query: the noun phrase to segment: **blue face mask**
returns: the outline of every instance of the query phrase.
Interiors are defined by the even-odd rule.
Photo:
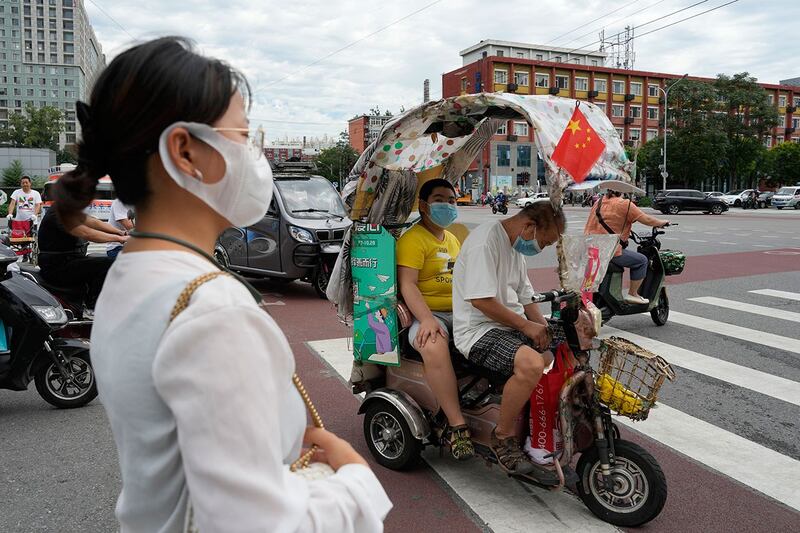
[[[448,228],[457,218],[458,214],[456,206],[448,203],[442,203],[438,202],[429,204],[429,215],[432,222],[442,228]]]
[[[520,234],[514,242],[513,248],[522,255],[529,256],[534,256],[540,253],[542,250],[538,242],[535,237],[536,233],[536,229],[535,228],[533,239],[529,240],[523,239]]]

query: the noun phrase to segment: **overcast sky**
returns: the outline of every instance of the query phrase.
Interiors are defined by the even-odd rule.
[[[409,0],[402,2],[342,0],[101,0],[84,0],[91,20],[108,60],[134,42],[162,35],[179,34],[193,38],[203,52],[226,60],[246,74],[254,89],[253,123],[263,122],[270,138],[333,135],[346,129],[346,120],[375,106],[395,112],[403,105],[406,109],[421,102],[423,79],[431,79],[431,98],[441,97],[441,74],[461,66],[459,51],[487,38],[563,46],[596,48],[597,33],[604,27],[608,36],[623,30],[626,24],[637,26],[698,2],[694,0],[576,0],[545,1],[527,0]],[[740,0],[728,6],[635,40],[636,69],[707,76],[747,71],[763,82],[776,83],[780,80],[800,76],[799,0]],[[638,35],[730,1],[708,0],[691,9],[638,29]],[[390,27],[312,66],[305,66],[386,26]],[[616,10],[620,10],[594,22],[590,21]]]

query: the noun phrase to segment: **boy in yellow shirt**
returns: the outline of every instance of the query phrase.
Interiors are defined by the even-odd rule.
[[[458,239],[445,229],[453,223],[457,217],[455,189],[451,183],[441,178],[426,182],[421,188],[419,195],[419,209],[421,221],[402,235],[397,244],[398,283],[402,298],[415,318],[409,330],[409,339],[412,347],[420,353],[423,359],[426,379],[448,420],[448,438],[452,455],[460,461],[474,456],[474,448],[459,404],[457,383],[450,356],[449,343],[452,333],[452,270],[461,246]]]

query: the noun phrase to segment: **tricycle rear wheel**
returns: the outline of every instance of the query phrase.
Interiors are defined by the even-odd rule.
[[[665,504],[667,497],[667,484],[663,471],[653,456],[643,448],[629,441],[618,440],[614,442],[615,454],[615,462],[611,467],[611,474],[613,485],[612,491],[607,491],[601,477],[600,460],[597,448],[593,447],[582,453],[577,465],[578,482],[576,486],[578,494],[583,502],[596,516],[609,523],[619,527],[636,527],[651,521],[659,515]]]

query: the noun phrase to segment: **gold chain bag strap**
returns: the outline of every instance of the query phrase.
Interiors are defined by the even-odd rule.
[[[309,479],[317,479],[326,477],[335,473],[329,465],[322,463],[311,463],[311,459],[318,448],[315,444],[290,465],[291,471]],[[200,286],[220,276],[230,276],[227,272],[217,271],[204,274],[192,280],[180,294],[171,312],[169,321],[170,325],[177,316],[187,308],[193,295]],[[312,421],[315,427],[324,429],[324,425],[318,411],[312,402],[308,393],[296,372],[292,377],[292,381],[310,413]],[[199,533],[194,523],[193,507],[190,501],[187,511],[185,523],[185,533]]]

